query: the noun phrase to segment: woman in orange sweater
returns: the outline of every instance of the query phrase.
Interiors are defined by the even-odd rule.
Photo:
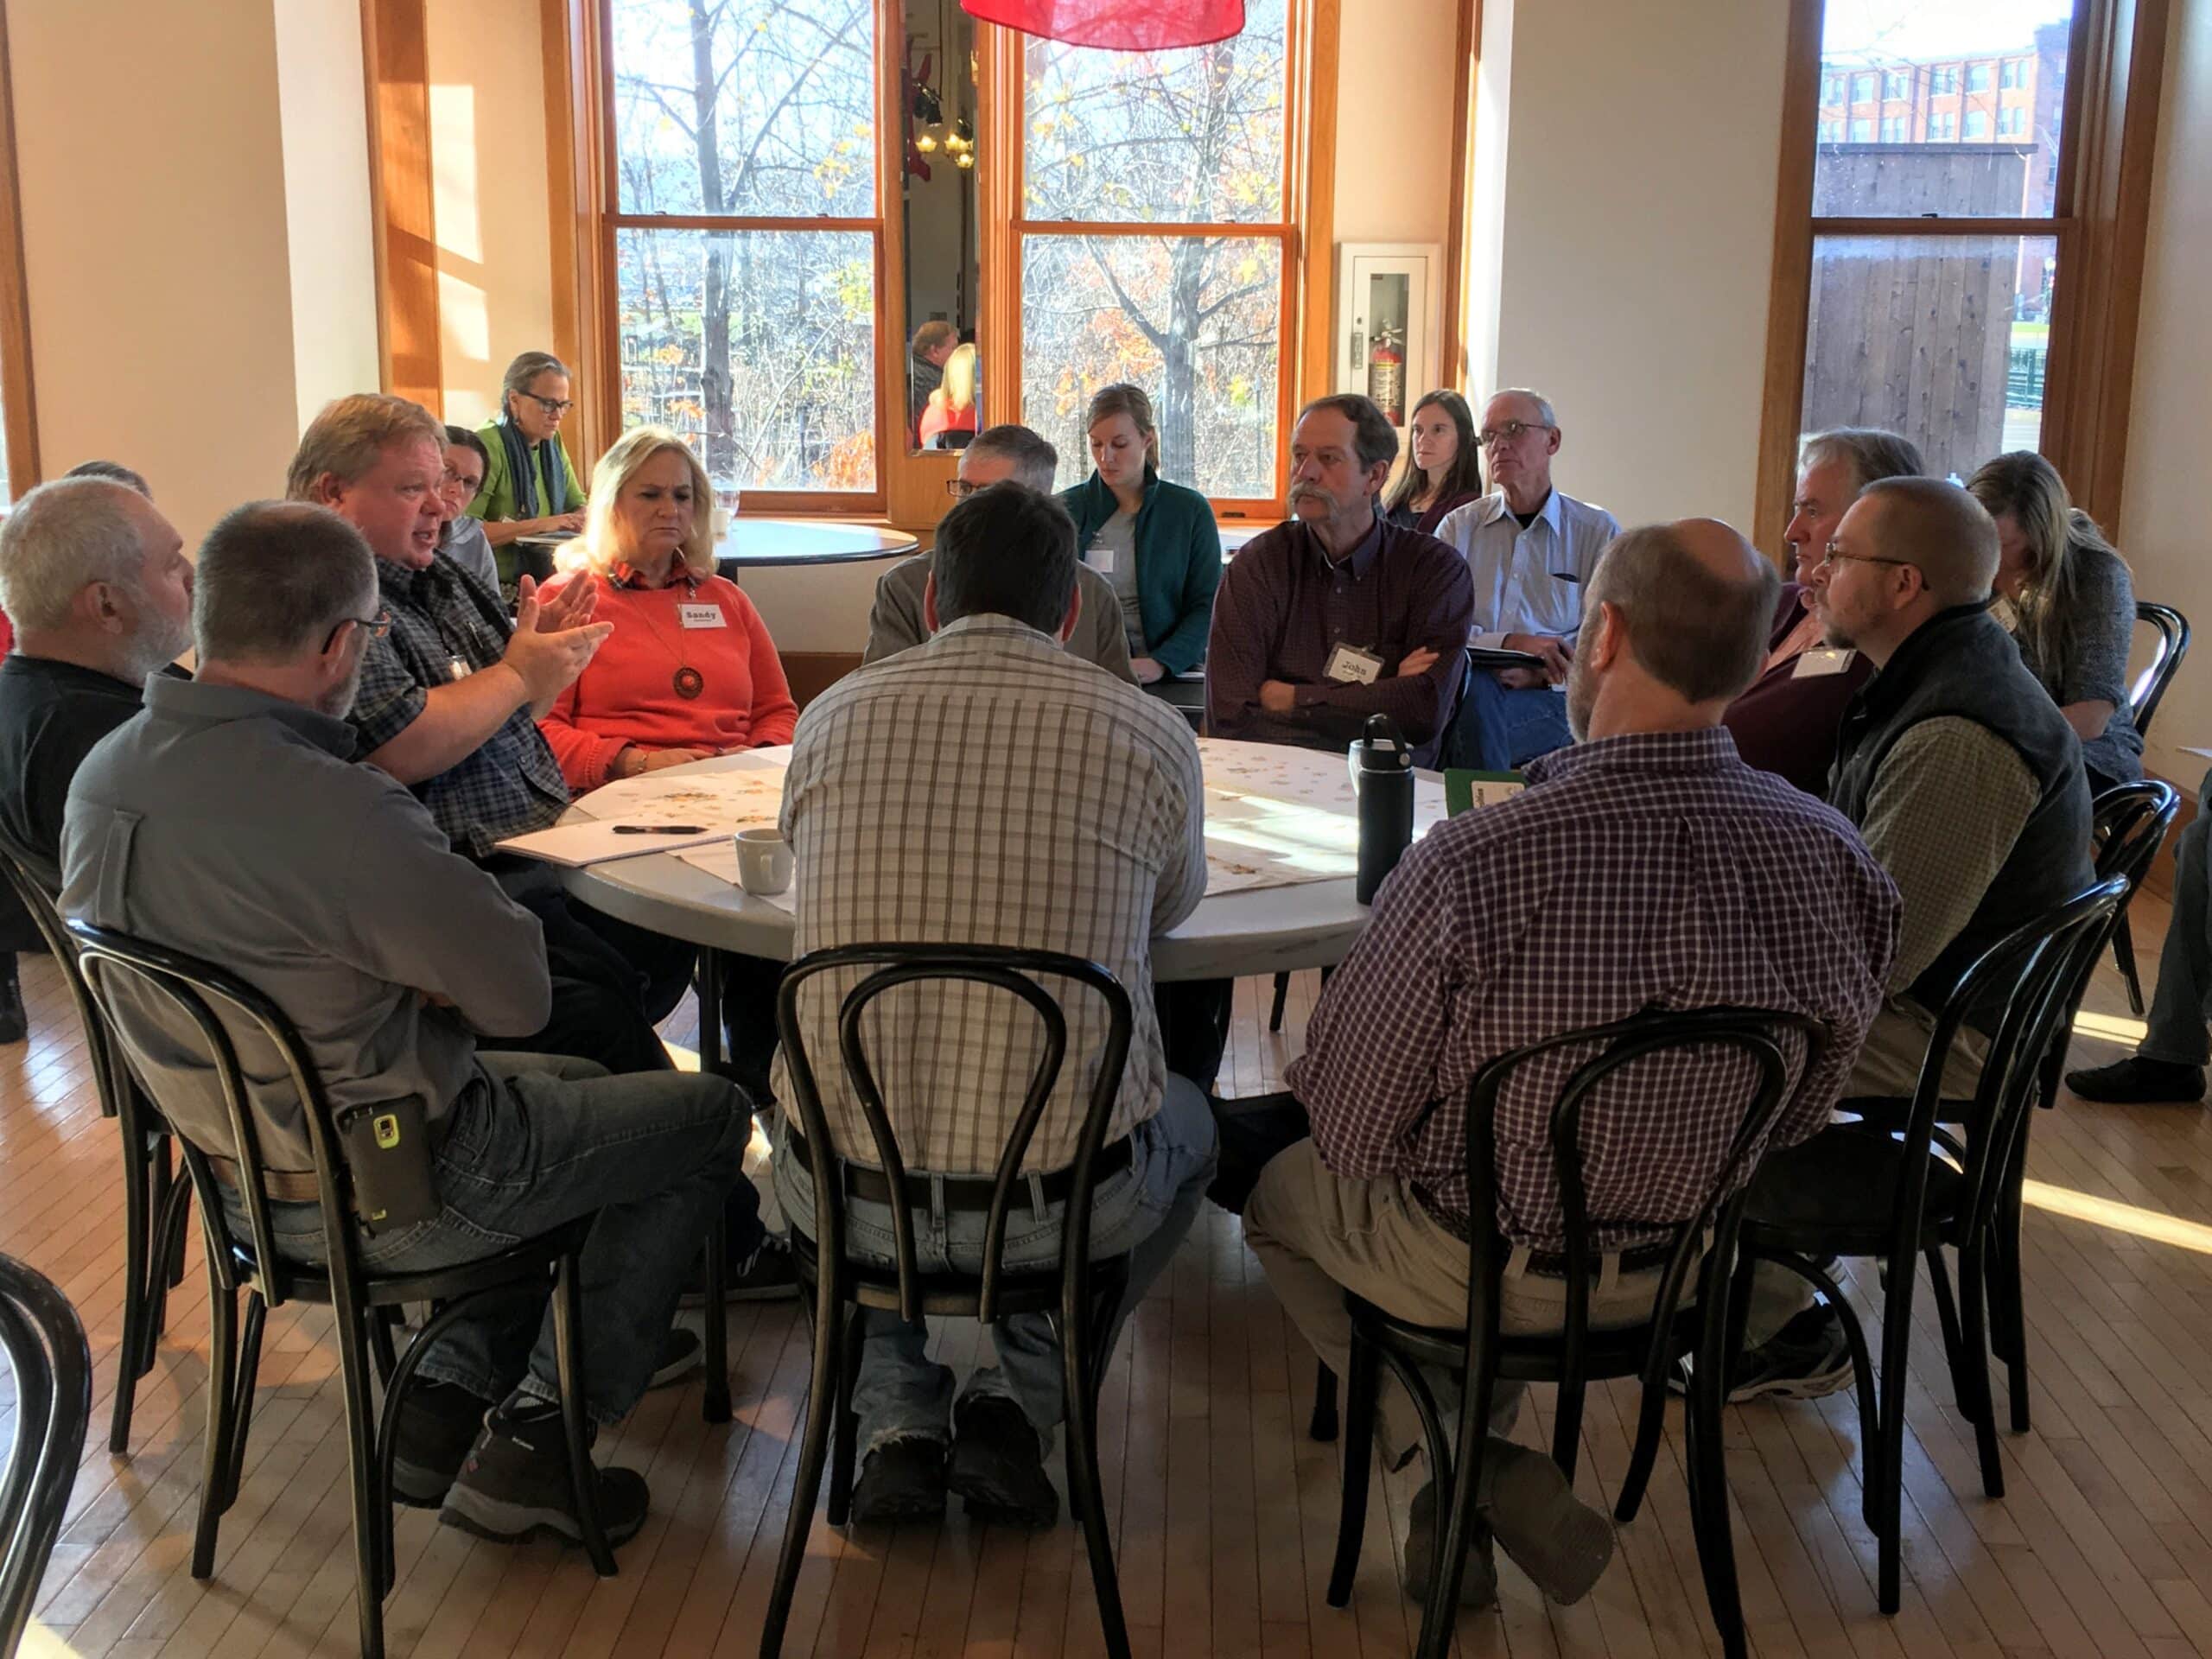
[[[721,753],[791,742],[798,713],[777,652],[757,608],[734,584],[715,572],[710,483],[693,452],[671,430],[649,426],[626,433],[601,458],[593,475],[586,531],[563,554],[569,569],[540,589],[548,600],[577,580],[599,584],[597,620],[614,626],[590,664],[540,723],[573,793],[581,794],[613,780]]]

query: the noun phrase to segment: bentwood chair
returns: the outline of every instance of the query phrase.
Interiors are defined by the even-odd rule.
[[[91,1406],[91,1358],[83,1328],[67,1299],[43,1274],[10,1257],[0,1255],[0,1356],[11,1378],[15,1395],[15,1428],[0,1467],[0,1659],[15,1658],[61,1524],[88,1427]]]
[[[1492,1059],[1470,1083],[1465,1150],[1470,1184],[1469,1309],[1464,1329],[1414,1325],[1348,1292],[1353,1336],[1345,1407],[1341,1516],[1327,1601],[1341,1608],[1350,1599],[1363,1535],[1381,1367],[1386,1363],[1414,1400],[1438,1495],[1439,1540],[1416,1655],[1440,1659],[1450,1650],[1460,1583],[1476,1522],[1476,1498],[1497,1381],[1554,1382],[1558,1389],[1552,1457],[1571,1481],[1576,1463],[1586,1387],[1592,1381],[1637,1376],[1643,1384],[1637,1441],[1618,1499],[1616,1517],[1624,1524],[1637,1515],[1658,1452],[1669,1370],[1696,1344],[1686,1421],[1692,1526],[1715,1624],[1730,1659],[1747,1651],[1734,1564],[1720,1425],[1723,1320],[1704,1319],[1694,1339],[1681,1315],[1694,1274],[1701,1302],[1712,1306],[1726,1296],[1746,1179],[1790,1090],[1793,1065],[1784,1046],[1801,1050],[1796,1077],[1816,1063],[1827,1037],[1818,1021],[1768,1010],[1649,1011],[1614,1023],[1564,1033]],[[1583,1115],[1608,1077],[1657,1053],[1688,1048],[1733,1050],[1746,1062],[1732,1135],[1694,1210],[1650,1251],[1664,1265],[1649,1321],[1624,1328],[1590,1329],[1589,1285],[1600,1263],[1586,1205],[1582,1147]],[[1497,1232],[1496,1113],[1500,1090],[1524,1065],[1571,1065],[1550,1115],[1548,1136],[1562,1206],[1566,1247],[1556,1264],[1567,1285],[1566,1329],[1556,1334],[1507,1337],[1500,1332],[1501,1286],[1510,1249]],[[1425,1369],[1451,1372],[1463,1383],[1456,1455]]]
[[[102,1116],[116,1120],[122,1146],[125,1201],[125,1274],[123,1324],[109,1434],[109,1451],[118,1457],[128,1453],[137,1382],[152,1369],[165,1323],[167,1293],[181,1280],[184,1231],[191,1186],[174,1178],[168,1127],[139,1089],[86,985],[73,941],[46,889],[10,849],[0,849],[0,867],[38,928],[61,975],[79,1020]]]
[[[1739,1346],[1753,1260],[1772,1261],[1809,1282],[1839,1313],[1853,1358],[1866,1462],[1861,1510],[1878,1546],[1878,1597],[1885,1614],[1900,1606],[1903,1422],[1916,1274],[1923,1258],[1929,1272],[1958,1405],[1974,1426],[1986,1495],[2002,1497],[2005,1484],[1994,1421],[1985,1325],[1985,1290],[2005,1222],[2005,1193],[2024,1152],[2031,1106],[2049,1075],[2050,1046],[2126,892],[2124,877],[2103,880],[1995,944],[1970,967],[1937,1015],[1915,1091],[1900,1127],[1878,1116],[1832,1127],[1765,1161],[1751,1186],[1741,1230],[1744,1255],[1729,1322],[1731,1357]],[[1882,1264],[1884,1351],[1878,1380],[1861,1322],[1825,1262],[1827,1257],[1874,1257]],[[1947,1058],[1970,1014],[1996,1020],[1974,1100],[1946,1108],[1941,1087]],[[1943,1249],[1958,1253],[1961,1281],[1955,1302]],[[1939,1117],[1961,1116],[1960,1133],[1938,1128]]]
[[[971,1316],[986,1325],[1015,1313],[1043,1313],[1055,1321],[1064,1355],[1065,1456],[1071,1507],[1083,1529],[1107,1654],[1119,1659],[1129,1654],[1097,1459],[1096,1401],[1109,1357],[1104,1340],[1127,1286],[1127,1254],[1091,1259],[1090,1212],[1102,1147],[1118,1094],[1132,1032],[1131,1002],[1119,980],[1100,965],[1055,952],[988,945],[890,944],[820,950],[795,963],[781,981],[777,1019],[815,1193],[816,1236],[791,1233],[803,1294],[812,1298],[815,1349],[804,1439],[760,1649],[764,1659],[779,1656],[826,1459],[830,1462],[830,1524],[843,1526],[849,1511],[857,1427],[850,1408],[861,1358],[861,1310],[891,1310],[910,1323],[931,1316]],[[857,1175],[928,1208],[930,1177],[908,1173],[862,1034],[862,1017],[876,998],[901,987],[969,983],[1003,992],[1037,1019],[1041,1052],[996,1167],[977,1272],[925,1272],[918,1266],[910,1204],[890,1205],[897,1262],[890,1268],[853,1260],[845,1252],[845,1203]],[[1009,1217],[1029,1203],[1023,1165],[1067,1058],[1067,1015],[1039,976],[1053,976],[1103,1001],[1109,1018],[1070,1172],[1059,1262],[1046,1268],[1010,1269],[1003,1262]],[[818,976],[852,969],[868,970],[841,998],[837,1025],[839,1059],[868,1126],[871,1147],[839,1147],[827,1118],[798,1014],[800,989]]]
[[[2188,649],[2191,635],[2190,626],[2183,614],[2171,607],[2139,600],[2136,608],[2138,621],[2152,626],[2158,632],[2158,643],[2151,662],[2133,685],[2130,700],[2133,722],[2139,735],[2147,736],[2147,729]],[[2124,980],[2132,1014],[2140,1018],[2145,1008],[2126,911],[2124,906],[2113,928],[2113,946],[2115,964]]]
[[[352,1185],[323,1082],[296,1029],[276,1004],[239,977],[189,955],[75,920],[69,924],[91,994],[118,1032],[117,991],[134,986],[140,1018],[159,1020],[164,1041],[199,1046],[219,1079],[228,1118],[225,1144],[201,1146],[181,1133],[177,1139],[200,1211],[211,1296],[211,1353],[203,1484],[190,1569],[195,1580],[213,1577],[220,1518],[236,1501],[245,1460],[265,1314],[293,1300],[334,1308],[346,1414],[360,1646],[365,1659],[382,1659],[384,1602],[396,1579],[391,1505],[397,1421],[419,1361],[433,1342],[482,1298],[550,1288],[563,1425],[584,1550],[602,1578],[617,1571],[599,1516],[583,1402],[580,1255],[593,1219],[589,1215],[478,1261],[436,1272],[373,1274],[361,1265]],[[238,1039],[268,1054],[300,1102],[314,1166],[311,1172],[273,1173],[264,1162]],[[312,1187],[328,1262],[310,1266],[280,1254],[270,1212],[279,1187],[291,1202]],[[435,1309],[391,1367],[378,1411],[370,1353],[384,1311],[417,1302]]]

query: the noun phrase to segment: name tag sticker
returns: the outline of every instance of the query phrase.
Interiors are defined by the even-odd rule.
[[[1798,659],[1792,674],[1793,678],[1817,677],[1839,674],[1847,671],[1855,658],[1855,651],[1845,648],[1821,648],[1805,652]]]
[[[1098,574],[1111,576],[1115,572],[1116,556],[1114,549],[1093,546],[1085,555],[1085,562]]]
[[[456,683],[465,680],[469,677],[470,671],[466,663],[460,657],[454,657],[449,661],[449,671],[452,680]]]
[[[1324,670],[1325,678],[1332,683],[1372,684],[1380,677],[1383,660],[1373,652],[1341,644],[1331,652]]]
[[[713,603],[683,603],[678,606],[682,626],[687,630],[721,628],[727,626],[726,619],[719,605]]]

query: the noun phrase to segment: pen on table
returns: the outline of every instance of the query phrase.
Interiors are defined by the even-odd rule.
[[[699,825],[645,825],[620,824],[613,827],[613,833],[620,835],[684,835],[705,833],[706,827]]]

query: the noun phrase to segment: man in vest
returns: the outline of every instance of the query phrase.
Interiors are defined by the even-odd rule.
[[[1870,1029],[1844,1096],[1905,1096],[1913,1090],[1938,1010],[1972,962],[1995,942],[2093,883],[2089,796],[2077,739],[1987,607],[1999,555],[1994,523],[1967,491],[1936,479],[1898,476],[1869,484],[1844,516],[1811,575],[1812,603],[1830,643],[1864,652],[1876,671],[1846,709],[1827,793],[1895,881],[1903,900],[1902,930],[1885,1007]],[[1809,1397],[1847,1386],[1852,1371],[1839,1321],[1823,1303],[1776,1322],[1803,1300],[1802,1281],[1763,1268],[1732,1397]],[[1970,1027],[1961,1032],[1946,1065],[1945,1096],[1973,1093],[1989,1039]]]

